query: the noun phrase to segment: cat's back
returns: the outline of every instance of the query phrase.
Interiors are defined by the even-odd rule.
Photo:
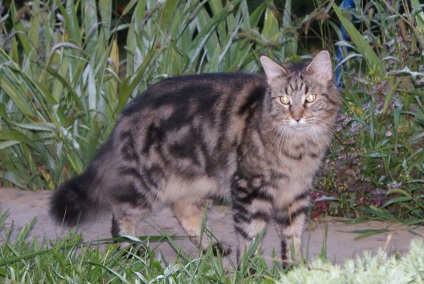
[[[242,106],[251,103],[256,100],[261,100],[266,90],[266,82],[263,76],[253,74],[237,73],[213,73],[209,74],[190,75],[171,77],[154,84],[147,89],[125,108],[121,115],[123,117],[136,115],[144,112],[149,114],[153,111],[159,115],[163,112],[170,114],[171,112],[179,115],[179,120],[184,120],[184,117],[209,115],[217,111],[220,112],[233,111],[233,107]]]
[[[154,84],[141,94],[125,108],[120,117],[111,138],[112,140],[110,149],[116,154],[113,158],[122,162],[114,163],[119,166],[125,161],[146,161],[159,165],[155,168],[166,168],[171,172],[177,172],[181,175],[189,176],[206,174],[213,177],[220,172],[223,164],[234,165],[234,161],[237,147],[241,142],[249,121],[255,121],[251,117],[258,114],[267,90],[266,80],[261,75],[236,74],[210,74],[173,77]]]

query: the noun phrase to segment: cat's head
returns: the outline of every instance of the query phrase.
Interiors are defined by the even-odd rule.
[[[270,87],[271,105],[269,110],[269,114],[277,125],[289,132],[296,131],[294,132],[329,130],[333,124],[336,116],[341,104],[341,99],[333,82],[333,74],[329,51],[320,51],[313,59],[311,63],[293,63],[281,66],[265,56],[261,56],[261,62],[266,74],[267,81]]]

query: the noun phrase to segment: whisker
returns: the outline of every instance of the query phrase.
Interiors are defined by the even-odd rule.
[[[322,122],[324,122],[325,121],[321,121],[317,119],[316,123],[323,127],[324,127],[329,131],[339,140],[341,140],[341,136],[340,138],[338,131],[337,133],[332,127],[330,127]],[[333,124],[336,125],[338,124]]]
[[[260,136],[263,136],[269,132],[277,128],[278,126],[279,125],[276,125],[272,126],[265,130],[260,133]],[[281,123],[283,121],[282,119]]]
[[[261,132],[260,135],[263,136],[273,130],[277,129],[280,125],[280,123],[284,123],[285,119],[286,120],[283,116],[280,121],[276,121],[275,125],[273,125],[270,127]],[[268,114],[268,117],[271,121],[274,120],[274,119],[271,114]]]
[[[339,124],[331,122],[315,117],[314,116],[314,120],[317,120],[318,121],[329,125],[338,126]]]
[[[313,129],[315,134],[318,140],[319,139],[317,134],[319,134],[325,142],[330,150],[333,156],[335,156],[335,154],[331,146],[330,140],[327,134],[326,136],[324,132],[323,134],[323,130],[322,127],[313,126]],[[326,130],[328,130],[332,131],[331,129],[327,127]],[[323,126],[322,124],[321,126]]]
[[[287,126],[286,126],[283,124],[281,129],[278,131],[276,139],[274,143],[273,148],[276,152],[278,154],[287,131]]]

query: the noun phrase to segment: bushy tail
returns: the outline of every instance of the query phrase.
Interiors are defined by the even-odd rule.
[[[61,185],[57,191],[53,195],[50,201],[50,215],[59,222],[69,226],[76,225],[85,221],[102,206],[96,198],[96,194],[93,194],[96,189],[96,178],[97,172],[91,164],[88,169],[80,175],[73,178]]]

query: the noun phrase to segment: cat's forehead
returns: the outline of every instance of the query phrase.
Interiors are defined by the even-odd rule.
[[[280,96],[285,95],[292,96],[305,95],[311,93],[322,93],[326,92],[326,87],[325,85],[310,79],[311,78],[299,70],[291,72],[280,78],[280,80],[271,86],[272,92],[272,96]]]
[[[305,71],[310,62],[298,62],[294,63],[284,64],[281,66],[288,72],[282,76],[277,84],[279,91],[287,95],[306,94],[310,92],[325,92],[326,84],[317,81],[311,78]]]
[[[282,65],[283,68],[290,73],[302,73],[303,70],[307,67],[310,62],[294,62],[292,63],[287,63]]]

